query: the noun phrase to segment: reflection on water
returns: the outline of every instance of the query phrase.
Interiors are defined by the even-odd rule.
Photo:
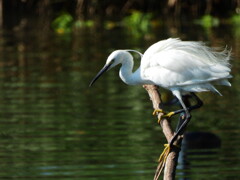
[[[104,63],[108,53],[114,49],[123,48],[133,48],[143,50],[152,43],[172,35],[166,28],[162,26],[163,30],[153,29],[151,38],[146,40],[140,38],[134,39],[123,29],[117,29],[101,31],[97,29],[84,29],[67,36],[58,36],[49,31],[34,29],[29,32],[24,31],[14,32],[1,31],[0,52],[0,153],[0,179],[97,179],[152,179],[157,164],[156,160],[162,149],[165,142],[160,129],[157,125],[155,117],[151,117],[152,107],[147,94],[142,87],[130,87],[123,84],[117,76],[117,70],[108,71],[92,88],[87,88],[91,79]],[[221,145],[217,147],[204,149],[200,148],[192,149],[184,145],[179,164],[177,174],[178,179],[237,179],[240,175],[239,131],[238,114],[240,98],[239,93],[239,41],[229,27],[224,27],[227,33],[221,29],[216,29],[209,34],[200,29],[193,31],[194,28],[188,27],[175,32],[174,36],[179,36],[186,39],[210,41],[212,45],[222,45],[226,43],[233,48],[233,52],[236,58],[233,62],[233,71],[232,88],[218,88],[225,97],[220,97],[210,93],[204,93],[200,95],[205,103],[204,107],[194,112],[188,130],[194,132],[210,132],[220,139]],[[159,30],[166,33],[159,34]],[[165,93],[164,98],[170,96]]]

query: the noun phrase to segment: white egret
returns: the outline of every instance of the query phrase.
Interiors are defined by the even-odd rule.
[[[229,61],[231,52],[225,48],[225,50],[218,52],[201,42],[187,41],[181,41],[180,39],[168,38],[170,39],[160,41],[154,44],[147,49],[143,55],[137,51],[131,50],[117,50],[111,53],[107,59],[105,66],[100,71],[91,82],[90,86],[106,71],[120,64],[122,65],[119,72],[119,75],[123,82],[129,85],[139,85],[148,84],[160,86],[171,91],[179,101],[183,109],[179,111],[172,112],[165,115],[170,117],[174,114],[185,111],[185,120],[181,127],[178,130],[176,136],[172,138],[174,140],[179,133],[183,131],[191,117],[189,111],[200,106],[201,106],[201,100],[193,93],[195,92],[210,91],[215,92],[221,95],[219,91],[214,86],[213,84],[231,86],[227,78],[231,78],[230,71],[231,71]],[[133,66],[133,56],[128,52],[133,51],[142,55],[140,67],[134,72],[132,72]],[[198,103],[196,106],[188,107],[183,103],[182,96],[188,93],[196,99]],[[174,142],[172,140],[170,144]]]

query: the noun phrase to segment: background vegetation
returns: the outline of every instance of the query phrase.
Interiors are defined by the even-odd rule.
[[[26,19],[33,17],[38,17],[44,20],[46,24],[54,19],[63,13],[68,13],[73,20],[79,20],[83,21],[92,20],[100,22],[107,19],[110,20],[118,20],[129,15],[134,11],[139,11],[142,13],[150,13],[155,18],[161,18],[163,22],[167,18],[171,18],[179,20],[186,21],[193,19],[198,19],[206,14],[210,17],[216,17],[222,19],[229,18],[235,15],[239,15],[240,9],[240,0],[183,0],[132,0],[91,0],[4,0],[0,0],[0,26],[11,27],[16,26],[16,24],[21,25],[27,23]],[[87,25],[92,25],[88,21]]]

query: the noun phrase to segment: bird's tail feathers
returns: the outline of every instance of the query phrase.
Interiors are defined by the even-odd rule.
[[[228,62],[231,58],[232,52],[231,54],[232,50],[232,49],[227,46],[224,47],[226,48],[216,47],[212,48],[212,51],[213,53],[220,61],[228,63]]]
[[[184,92],[200,92],[207,91],[211,91],[220,95],[221,97],[222,95],[210,82],[208,83],[203,83],[195,85],[194,84],[181,87],[181,88],[183,91]],[[224,83],[226,83],[225,81]]]
[[[221,79],[219,80],[214,82],[214,84],[218,85],[231,86],[231,83],[226,79]],[[228,76],[228,78],[229,78],[229,77]]]
[[[223,96],[213,85],[209,84],[208,89],[209,87],[209,90],[218,94],[221,96]]]

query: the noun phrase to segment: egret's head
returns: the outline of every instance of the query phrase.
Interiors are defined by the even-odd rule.
[[[92,86],[97,79],[105,72],[109,70],[114,67],[123,62],[124,59],[130,56],[131,56],[130,53],[125,50],[117,50],[113,52],[112,52],[107,59],[106,63],[103,68],[99,71],[95,77],[94,77],[89,86]]]

